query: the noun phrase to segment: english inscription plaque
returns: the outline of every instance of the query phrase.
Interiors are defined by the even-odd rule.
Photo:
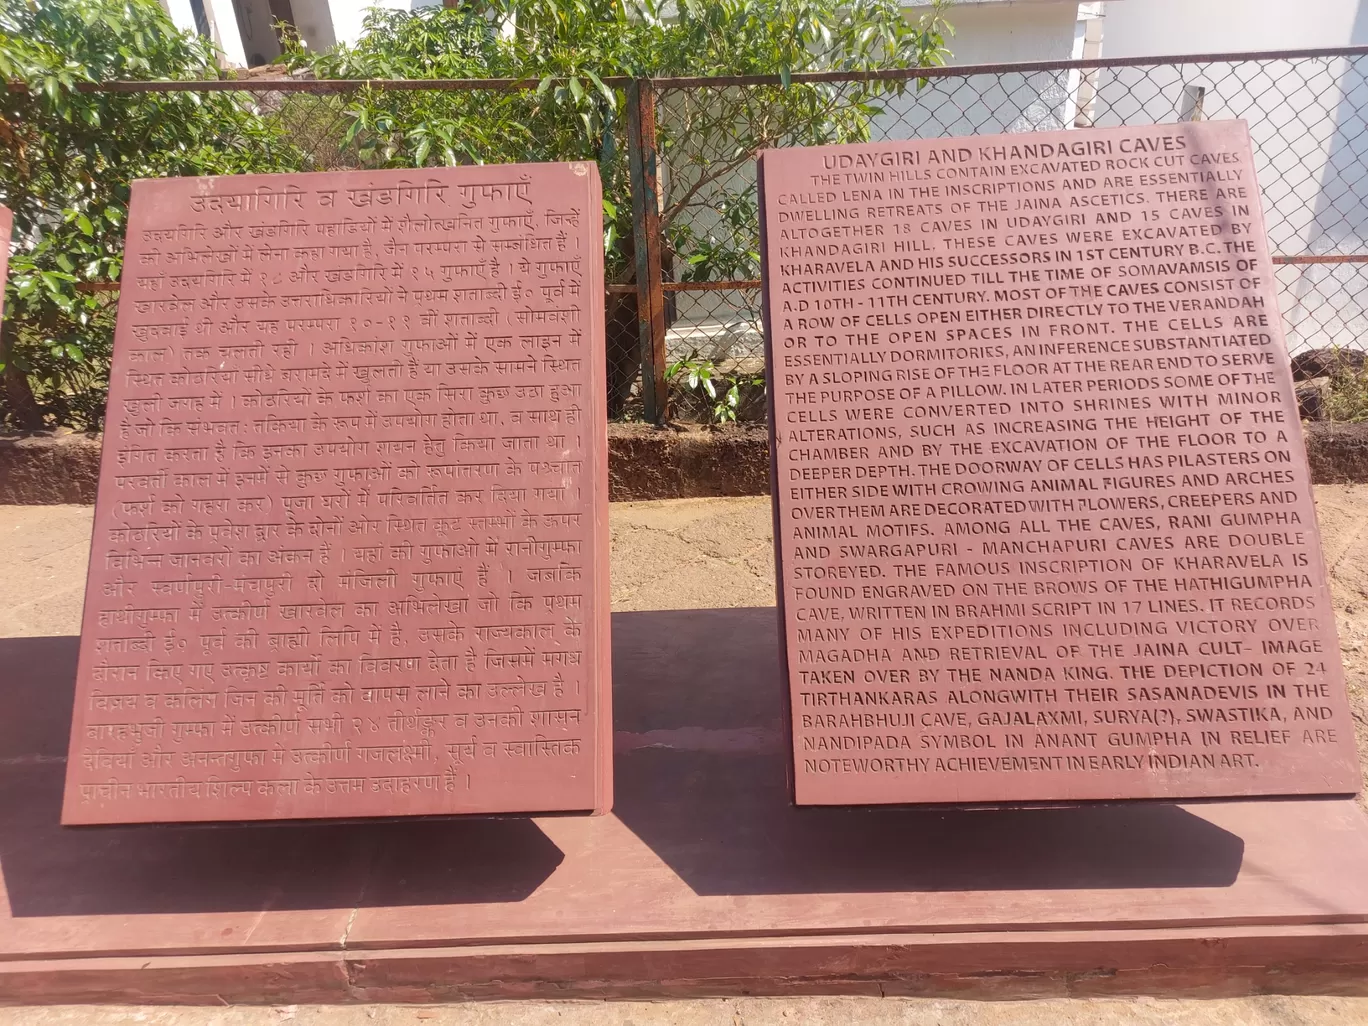
[[[795,796],[799,804],[938,803],[1348,793],[1360,786],[1351,723],[1247,131],[1243,122],[1203,123],[769,151],[762,158],[767,334],[770,353],[777,548],[791,713]]]
[[[611,805],[601,206],[596,166],[580,163],[139,181],[133,191],[81,646],[63,819],[66,824],[605,810]]]

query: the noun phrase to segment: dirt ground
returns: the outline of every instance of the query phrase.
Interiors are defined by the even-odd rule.
[[[1328,570],[1349,695],[1358,739],[1361,765],[1368,769],[1368,486],[1360,485],[1316,486],[1315,491],[1325,559]],[[1359,801],[1368,809],[1368,797],[1361,793]]]
[[[611,607],[616,611],[773,605],[775,588],[770,503],[766,496],[612,504],[610,521],[612,550]],[[0,537],[7,557],[0,564],[0,636],[78,635],[93,509],[87,506],[0,506]],[[1325,485],[1314,488],[1347,679],[1363,765],[1368,768],[1368,485]]]

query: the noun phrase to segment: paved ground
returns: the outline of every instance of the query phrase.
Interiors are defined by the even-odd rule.
[[[1203,1001],[1127,1000],[978,1002],[888,998],[817,998],[598,1003],[517,1002],[443,1006],[298,1006],[267,1008],[97,1008],[85,1007],[0,1009],[0,1026],[1359,1026],[1368,1021],[1368,999],[1271,997]]]
[[[536,1001],[454,1006],[382,1006],[235,1008],[72,1007],[0,1009],[0,1026],[433,1026],[921,1026],[1343,1026],[1368,1023],[1368,998],[1265,997],[1203,1001],[1117,1000],[1051,1000],[991,1003],[889,998],[798,998],[595,1004]],[[772,605],[774,585],[768,498],[744,498],[617,504],[612,508],[612,597],[614,610]],[[78,634],[92,511],[88,506],[0,507],[0,637]],[[1322,486],[1316,492],[1345,661],[1366,765],[1368,761],[1368,487]]]

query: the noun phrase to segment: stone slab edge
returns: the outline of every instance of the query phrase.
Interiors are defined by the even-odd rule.
[[[770,492],[768,441],[764,426],[731,426],[717,431],[658,429],[646,425],[609,424],[610,501],[640,501],[662,499],[762,495]],[[98,480],[100,439],[71,433],[0,437],[0,505],[93,504]],[[1312,479],[1315,484],[1368,483],[1368,424],[1303,424]]]
[[[1139,995],[1217,997],[1274,994],[1368,995],[1368,924],[1324,924],[1283,927],[944,934],[810,936],[400,949],[15,960],[0,964],[0,1004],[130,1003],[164,1004],[406,1002],[548,998],[601,1000],[758,995],[891,995],[1002,999]]]

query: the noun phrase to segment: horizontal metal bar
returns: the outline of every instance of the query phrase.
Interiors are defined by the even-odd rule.
[[[698,282],[666,282],[663,287],[667,291],[681,292],[704,291],[740,291],[757,289],[763,286],[762,279],[745,279]],[[1271,258],[1274,264],[1305,264],[1368,263],[1368,253],[1348,254],[1306,255],[1301,256],[1275,255]],[[627,285],[618,286],[608,285],[608,291],[613,292],[622,291],[627,292],[634,291],[635,286]]]
[[[76,91],[84,93],[123,93],[228,92],[268,93],[274,92],[316,94],[348,93],[370,88],[388,91],[498,91],[513,92],[534,89],[539,85],[539,79],[398,79],[324,80],[288,78],[284,79],[153,81],[113,81],[76,84]],[[5,84],[10,91],[31,92],[26,82],[10,81]],[[611,80],[620,85],[625,85],[628,79]]]
[[[662,282],[662,290],[668,292],[700,292],[752,290],[762,287],[762,281],[758,279],[742,280],[703,281],[699,282]],[[606,291],[611,294],[636,294],[637,286],[633,284],[607,284]]]
[[[1233,63],[1361,56],[1368,55],[1368,45],[1344,47],[1170,55],[1144,58],[1098,58],[1069,60],[965,65],[925,68],[890,69],[864,72],[838,71],[794,73],[788,81],[796,83],[832,83],[968,77],[973,75],[1041,72],[1107,68],[1175,66],[1212,63]],[[117,81],[77,84],[77,91],[92,93],[188,92],[229,91],[255,92],[346,93],[368,88],[403,91],[519,91],[537,87],[540,79],[394,79],[324,80],[285,78],[275,79],[184,81]],[[738,76],[660,77],[652,79],[658,90],[751,85],[782,85],[783,81],[779,75],[742,75]],[[626,76],[604,76],[602,82],[614,88],[625,88],[632,79]],[[12,81],[5,86],[15,92],[28,92],[27,83]]]
[[[748,280],[738,280],[676,283],[677,282],[663,282],[663,291],[678,292],[742,291],[762,288],[762,282],[758,278]],[[116,291],[120,289],[120,282],[82,282],[75,284],[76,291],[88,293]],[[608,294],[637,294],[636,284],[609,283],[604,287]]]
[[[663,282],[663,290],[669,292],[701,292],[756,289],[762,287],[761,279],[744,280],[705,281],[697,282]]]

